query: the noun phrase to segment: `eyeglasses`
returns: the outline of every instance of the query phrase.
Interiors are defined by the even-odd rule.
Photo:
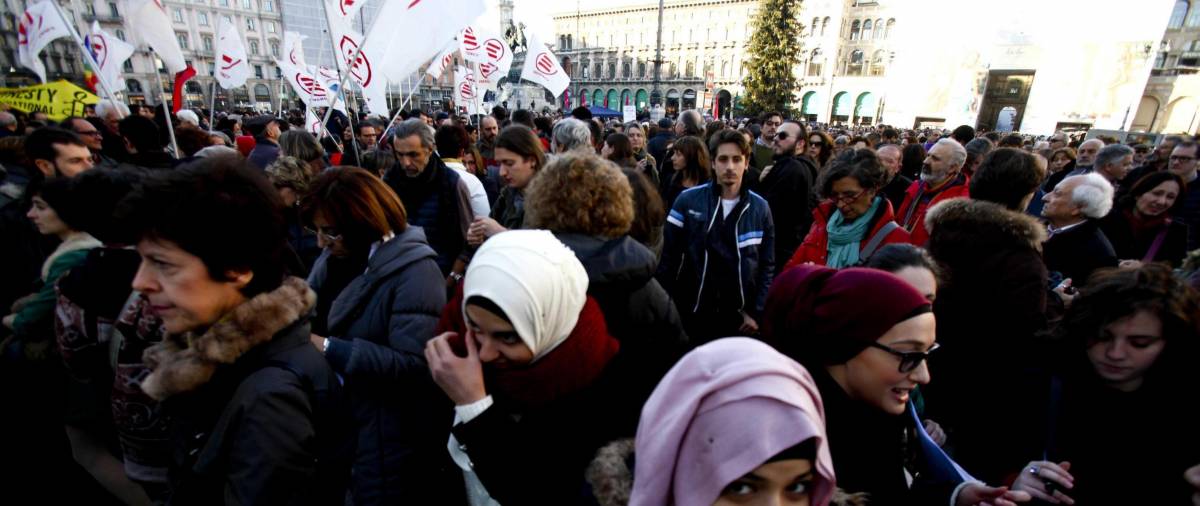
[[[903,352],[875,342],[871,342],[870,346],[887,352],[899,358],[900,360],[898,371],[901,373],[907,374],[915,369],[928,358],[930,354],[940,348],[940,344],[936,343],[927,351],[923,352],[918,351],[908,352]]]
[[[318,229],[314,229],[309,227],[304,227],[304,230],[309,233],[319,237],[330,243],[338,241],[342,239],[342,235],[338,234],[331,230],[322,228]]]
[[[789,138],[789,134],[786,132],[778,132],[775,136],[776,140],[786,140]]]
[[[1173,155],[1169,157],[1171,161],[1176,161],[1187,162],[1192,161],[1197,159],[1193,156],[1183,156]]]
[[[95,130],[91,130],[93,131],[78,131],[74,132],[78,135],[91,136],[99,137],[102,135],[99,131]]]
[[[867,189],[865,189],[853,194],[846,194],[846,193],[830,195],[830,199],[836,202],[839,202],[847,204],[851,203],[858,199],[867,192]]]

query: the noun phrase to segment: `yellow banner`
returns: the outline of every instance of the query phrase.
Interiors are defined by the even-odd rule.
[[[27,113],[44,112],[52,120],[59,121],[70,116],[84,116],[84,106],[97,103],[100,99],[95,95],[65,80],[60,80],[55,82],[34,86],[15,88],[0,88],[0,103],[7,104],[14,109]]]

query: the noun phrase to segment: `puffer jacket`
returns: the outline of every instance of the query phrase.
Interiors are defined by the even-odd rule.
[[[557,238],[572,250],[583,265],[589,277],[588,294],[594,298],[601,307],[610,334],[619,341],[630,366],[630,395],[648,398],[653,389],[674,363],[687,351],[688,339],[675,306],[668,294],[653,276],[657,265],[656,257],[649,249],[628,236],[612,239],[576,234],[556,234]]]
[[[705,266],[707,262],[724,261],[737,266],[741,288],[742,310],[754,317],[761,315],[774,273],[774,253],[775,231],[769,206],[765,199],[743,186],[740,200],[728,217],[736,221],[736,258],[709,258],[706,243],[706,235],[721,210],[720,187],[709,182],[684,191],[676,200],[669,213],[664,234],[664,250],[656,277],[677,303],[682,312],[696,312],[704,289]]]
[[[446,474],[452,465],[444,448],[451,420],[447,415],[450,405],[431,380],[423,352],[426,341],[433,337],[441,308],[446,304],[444,282],[422,229],[411,226],[377,248],[368,261],[366,272],[352,280],[333,301],[326,319],[330,336],[324,356],[344,380],[349,404],[358,428],[358,444],[351,487],[356,505],[395,504],[402,502],[437,503],[438,491]],[[319,292],[327,274],[328,250],[318,260],[308,281]]]

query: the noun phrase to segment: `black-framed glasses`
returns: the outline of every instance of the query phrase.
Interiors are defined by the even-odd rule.
[[[788,139],[789,135],[787,132],[778,132],[775,136],[776,141],[777,140],[784,140]]]
[[[905,352],[894,349],[876,342],[872,342],[869,346],[882,350],[899,358],[900,360],[898,371],[901,373],[906,374],[917,368],[923,362],[928,358],[930,354],[940,348],[940,343],[935,343],[928,351],[920,352],[922,351]]]
[[[1196,157],[1190,156],[1185,156],[1173,155],[1168,158],[1172,161],[1189,162],[1196,159]]]

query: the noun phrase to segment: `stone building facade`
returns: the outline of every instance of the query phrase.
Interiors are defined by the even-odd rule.
[[[1200,0],[1175,0],[1166,30],[1155,54],[1154,68],[1138,106],[1137,112],[1129,128],[1130,131],[1163,133],[1185,133],[1194,134],[1200,131]]]

